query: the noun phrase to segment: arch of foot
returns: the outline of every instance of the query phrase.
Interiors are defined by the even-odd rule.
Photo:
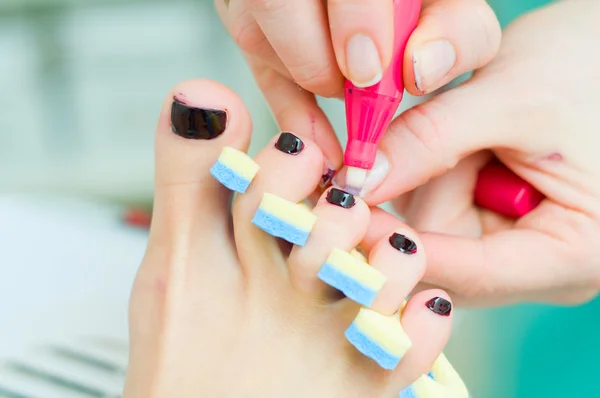
[[[397,313],[390,316],[381,314],[370,308],[387,279],[380,271],[369,265],[366,256],[357,248],[349,252],[333,248],[325,263],[317,274],[320,279],[362,306],[354,320],[345,333],[346,338],[360,352],[374,361],[384,369],[394,370],[411,345],[411,341],[403,329],[401,322],[405,301]],[[275,237],[280,238],[299,246],[304,246],[317,220],[310,207],[304,202],[294,203],[266,192],[252,221],[254,225]],[[399,393],[399,398],[468,398],[468,392],[462,380],[442,353],[427,375],[423,375],[411,385]],[[259,171],[259,166],[245,153],[226,146],[211,171],[212,176],[230,190],[243,194]]]

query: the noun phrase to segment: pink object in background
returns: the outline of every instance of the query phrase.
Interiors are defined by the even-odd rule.
[[[493,211],[501,215],[511,218],[520,218],[537,207],[545,196],[529,183],[518,176],[500,162],[496,160],[493,160],[480,170],[474,193],[474,201],[477,206]]]
[[[344,160],[345,165],[370,170],[374,162],[379,141],[383,134],[387,129],[402,100],[404,90],[403,73],[403,65],[405,48],[408,40],[417,25],[421,7],[421,0],[394,0],[394,50],[391,62],[380,83],[370,87],[364,88],[355,87],[348,79],[345,84],[345,97],[348,140]]]

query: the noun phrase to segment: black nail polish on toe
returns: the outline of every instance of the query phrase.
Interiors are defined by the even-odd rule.
[[[428,309],[437,314],[443,316],[449,316],[451,312],[452,308],[452,304],[448,301],[443,298],[435,297],[427,302],[426,305]]]
[[[327,193],[326,200],[331,204],[342,207],[348,209],[353,207],[356,203],[355,199],[353,195],[344,191],[334,188],[333,188]]]
[[[319,185],[320,188],[323,189],[327,188],[331,182],[336,170],[331,169],[328,169],[326,173],[322,175],[320,184]]]
[[[227,112],[220,110],[192,107],[179,100],[174,98],[171,111],[171,121],[172,131],[179,136],[190,139],[200,139],[209,140],[217,138],[225,132],[227,121]]]
[[[279,137],[275,145],[276,148],[282,152],[293,155],[299,154],[304,148],[304,144],[302,140],[293,134],[288,132],[282,132]]]
[[[389,241],[392,247],[396,249],[405,254],[415,254],[417,251],[417,247],[416,243],[404,235],[395,233],[390,236]]]

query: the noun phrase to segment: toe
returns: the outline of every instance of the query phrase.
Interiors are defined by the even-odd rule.
[[[435,372],[431,372],[433,364],[440,356],[450,336],[452,327],[452,305],[451,300],[447,294],[440,290],[427,290],[414,295],[408,302],[401,313],[402,325],[412,344],[402,359],[395,371],[394,391],[400,391],[423,375],[435,376]],[[450,374],[443,368],[440,372],[442,379]],[[448,379],[439,380],[440,383],[448,383]],[[453,379],[452,383],[453,389],[457,384]],[[438,365],[447,366],[438,362]]]
[[[303,137],[299,137],[291,133],[283,132],[258,154],[255,160],[260,167],[260,171],[256,176],[246,194],[236,197],[233,208],[235,236],[240,258],[260,259],[264,261],[253,261],[252,266],[256,268],[261,266],[256,263],[268,264],[270,261],[265,256],[278,256],[282,264],[286,256],[279,248],[277,237],[297,245],[304,245],[316,220],[309,210],[298,203],[310,195],[318,185],[321,178],[323,166],[323,154],[314,142]]]
[[[318,220],[305,246],[301,247],[295,246],[291,253],[288,262],[292,285],[300,291],[309,295],[320,301],[340,297],[333,285],[345,293],[353,293],[349,289],[352,284],[347,279],[342,282],[340,273],[327,262],[328,258],[342,258],[353,257],[350,253],[362,239],[367,229],[370,218],[369,208],[363,200],[350,194],[335,188],[330,188],[321,197],[313,210],[313,214],[317,216]]]
[[[372,267],[378,270],[386,277],[386,281],[379,292],[372,305],[373,309],[384,315],[391,315],[399,309],[405,299],[415,287],[424,274],[426,261],[424,252],[419,250],[420,244],[416,233],[399,221],[392,230],[385,235],[371,250],[369,254],[369,262]]]
[[[182,82],[172,89],[164,102],[157,127],[156,141],[155,196],[152,224],[151,241],[159,241],[162,247],[180,247],[182,241],[199,252],[233,240],[229,238],[229,207],[232,193],[212,176],[210,170],[226,146],[242,151],[248,148],[251,130],[251,122],[249,114],[241,99],[231,90],[213,81],[199,79]],[[193,246],[188,240],[194,240]]]

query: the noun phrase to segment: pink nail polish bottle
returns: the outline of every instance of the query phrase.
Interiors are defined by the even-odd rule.
[[[380,82],[372,86],[364,88],[357,87],[348,79],[345,84],[345,98],[348,141],[344,158],[344,164],[349,166],[347,177],[347,186],[357,191],[361,190],[367,173],[373,166],[379,141],[388,127],[401,102],[404,92],[403,69],[404,56],[406,45],[410,36],[416,27],[419,18],[421,6],[421,0],[393,0],[394,6],[394,50],[391,62]]]
[[[493,211],[501,215],[511,218],[520,218],[537,207],[544,198],[544,195],[538,191],[532,185],[515,174],[498,160],[493,160],[480,170],[474,193],[474,201],[477,206]]]

